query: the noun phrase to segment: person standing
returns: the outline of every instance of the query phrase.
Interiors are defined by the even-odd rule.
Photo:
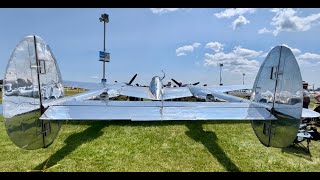
[[[304,81],[303,82],[303,108],[307,108],[308,109],[310,102],[310,94],[308,90],[308,83]]]

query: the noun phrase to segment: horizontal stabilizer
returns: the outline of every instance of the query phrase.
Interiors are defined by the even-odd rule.
[[[122,104],[122,106],[117,105],[117,103],[109,105],[85,105],[53,106],[49,107],[46,112],[39,118],[43,120],[120,120],[143,121],[151,121],[174,120],[276,120],[276,118],[268,111],[265,108],[245,106],[244,103],[233,103],[232,105],[224,104],[209,106],[182,106],[178,107],[174,104],[172,107],[167,101],[166,106],[155,106],[160,102],[153,103],[149,101],[150,105],[137,106],[133,106]]]

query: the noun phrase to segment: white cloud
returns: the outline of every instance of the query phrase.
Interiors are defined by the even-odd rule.
[[[307,66],[312,67],[310,66],[314,67],[314,66],[319,64],[320,63],[319,59],[320,61],[320,54],[309,53],[305,53],[300,55],[297,57],[298,64],[301,66]]]
[[[281,32],[285,32],[283,31],[290,32],[296,32],[305,31],[309,30],[312,26],[319,23],[320,21],[320,13],[314,14],[304,17],[300,17],[296,15],[298,13],[294,9],[288,8],[284,9],[272,9],[271,11],[277,14],[272,18],[272,20],[270,24],[276,28],[272,31],[274,36],[276,36]]]
[[[299,49],[295,48],[293,48],[285,44],[282,44],[282,46],[285,46],[289,48],[290,50],[291,48],[292,53],[295,55],[302,53],[301,52]]]
[[[224,45],[218,42],[210,42],[206,44],[205,48],[208,48],[214,50],[215,52],[219,52],[223,50],[223,47]]]
[[[153,12],[151,13],[158,14],[162,14],[170,12],[173,12],[179,10],[179,8],[151,8],[149,9]]]
[[[258,34],[272,33],[272,31],[265,28],[258,30]]]
[[[309,53],[305,53],[300,55],[297,57],[299,60],[320,60],[320,54]]]
[[[297,59],[297,61],[299,65],[300,66],[304,66],[311,65],[311,63],[307,61]]]
[[[232,24],[233,28],[233,30],[234,30],[246,24],[248,24],[251,22],[248,20],[243,16],[239,16],[236,20],[234,20]]]
[[[199,43],[194,43],[192,46],[195,48],[199,47],[201,44]]]
[[[257,72],[259,68],[259,62],[255,60],[250,60],[247,58],[253,58],[258,57],[261,53],[262,55],[262,51],[257,52],[257,51],[252,50],[239,47],[235,47],[233,51],[228,53],[220,52],[213,54],[206,53],[205,56],[204,65],[207,66],[218,66],[221,62],[224,66],[224,67],[232,72],[244,72],[248,73],[248,74]]]
[[[99,77],[95,75],[90,77],[93,79],[99,79]]]
[[[242,15],[246,13],[254,13],[256,9],[254,8],[231,8],[227,9],[221,12],[213,14],[218,18],[228,18],[239,15]]]
[[[241,56],[247,58],[255,58],[259,56],[264,52],[260,51],[256,51],[244,48],[243,48],[240,46],[236,46],[233,51],[233,53],[239,56]]]
[[[183,46],[176,49],[176,55],[179,56],[184,56],[188,54],[186,53],[190,53],[193,52],[195,48],[197,48],[202,44],[198,43],[193,43],[195,44]]]

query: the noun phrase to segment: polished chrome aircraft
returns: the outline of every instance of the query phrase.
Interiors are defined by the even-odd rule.
[[[289,146],[296,138],[302,115],[302,81],[299,67],[295,58],[290,49],[283,46],[276,46],[269,53],[262,64],[258,73],[253,87],[237,86],[199,86],[189,85],[173,88],[163,87],[162,78],[157,76],[152,79],[149,87],[133,86],[129,83],[108,84],[104,83],[87,83],[63,81],[55,57],[46,42],[38,36],[26,36],[16,47],[9,60],[4,77],[3,104],[3,113],[6,130],[11,140],[19,147],[25,149],[35,149],[48,147],[55,139],[60,129],[62,120],[118,120],[141,121],[190,120],[250,120],[254,131],[261,143],[266,146],[279,147]],[[230,102],[189,102],[169,101],[165,100],[191,96],[208,100],[213,97],[223,99]],[[252,89],[252,93],[250,101],[224,93],[225,92],[240,89]],[[89,91],[65,98],[63,85],[85,88]],[[149,99],[153,101],[113,101],[109,99],[121,95]],[[306,117],[310,116],[319,117],[320,114],[305,109],[303,113]]]

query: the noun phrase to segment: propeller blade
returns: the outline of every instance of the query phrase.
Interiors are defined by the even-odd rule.
[[[181,87],[182,84],[181,84],[174,79],[171,79],[172,81],[180,87]]]
[[[197,82],[191,85],[195,85],[194,86],[199,84],[201,82]]]
[[[137,75],[138,74],[135,74],[127,85],[131,85],[131,84],[135,79]]]

